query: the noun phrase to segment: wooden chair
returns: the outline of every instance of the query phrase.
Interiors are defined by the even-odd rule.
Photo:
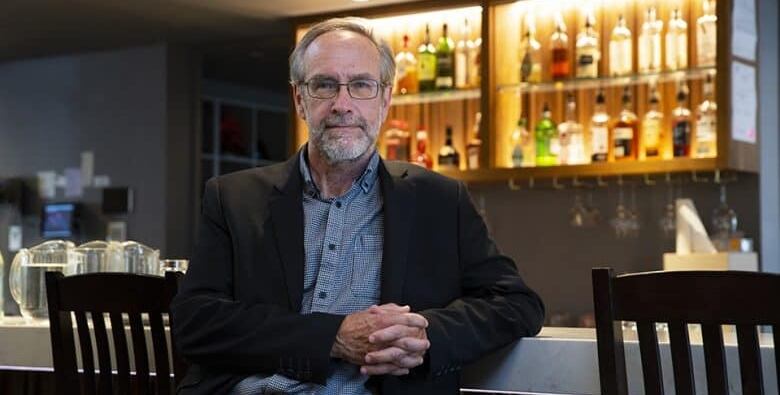
[[[691,271],[638,273],[615,276],[610,268],[593,268],[592,274],[597,335],[599,368],[602,395],[628,394],[621,321],[636,321],[645,394],[663,394],[664,390],[655,322],[665,322],[668,326],[675,390],[678,395],[695,394],[695,389],[687,324],[701,324],[708,394],[729,394],[729,389],[721,324],[736,325],[739,361],[743,394],[763,394],[763,379],[757,325],[772,325],[775,348],[780,342],[780,275],[763,273],[724,271]],[[780,379],[780,353],[775,349],[776,374]]]
[[[184,365],[174,346],[171,332],[171,344],[167,343],[163,315],[169,313],[169,305],[177,290],[182,273],[167,272],[165,278],[147,275],[124,273],[97,273],[68,276],[58,272],[46,272],[46,282],[53,360],[57,382],[58,393],[109,394],[141,393],[169,394],[184,374]],[[150,362],[142,314],[148,315],[155,370],[156,392],[150,377]],[[77,365],[77,358],[71,312],[76,320],[83,374],[81,380]],[[93,340],[96,348],[99,373],[96,381],[96,368],[93,356]],[[131,333],[132,350],[128,351],[128,340],[126,334],[127,322]],[[134,362],[135,374],[131,381],[131,357]],[[113,347],[109,345],[108,330],[112,333]],[[170,353],[175,380],[171,380]],[[111,323],[107,332],[105,320],[106,314]],[[111,348],[117,366],[112,368]]]

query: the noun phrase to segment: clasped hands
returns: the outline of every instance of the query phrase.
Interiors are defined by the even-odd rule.
[[[410,369],[423,364],[425,353],[430,346],[426,331],[428,322],[422,315],[410,312],[410,306],[400,306],[392,304],[375,305],[365,310],[348,315],[342,322],[331,351],[331,356],[342,359],[361,367],[361,373],[368,375],[380,375],[384,374],[399,375],[408,374]]]

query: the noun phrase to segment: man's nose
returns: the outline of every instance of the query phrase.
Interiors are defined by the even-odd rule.
[[[348,91],[348,85],[341,85],[334,99],[332,107],[332,112],[336,113],[351,112],[353,103]]]

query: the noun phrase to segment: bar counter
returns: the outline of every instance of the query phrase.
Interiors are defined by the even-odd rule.
[[[464,392],[483,392],[551,394],[600,394],[595,329],[545,327],[537,337],[523,339],[487,356],[463,370],[462,383]],[[6,317],[0,328],[0,371],[51,372],[52,368],[48,322],[26,323],[19,317]],[[642,394],[641,365],[635,331],[628,329],[623,332],[626,339],[625,350],[628,362],[629,394]],[[778,386],[775,377],[774,346],[770,335],[760,334],[760,341],[766,394],[778,394]],[[731,394],[741,394],[735,333],[725,331],[724,336]],[[697,393],[706,394],[703,351],[698,331],[694,329],[691,333],[692,354]],[[673,393],[671,361],[668,344],[663,331],[659,331],[663,374],[667,393]]]

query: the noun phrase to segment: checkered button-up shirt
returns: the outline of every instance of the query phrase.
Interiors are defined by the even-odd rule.
[[[304,183],[303,198],[305,263],[303,296],[301,314],[317,312],[345,315],[365,309],[379,301],[380,282],[383,246],[383,204],[378,178],[379,156],[375,151],[364,172],[344,195],[331,199],[323,199],[312,178],[305,149],[301,150],[300,170]],[[364,384],[369,377],[360,374],[359,367],[336,359],[332,363],[333,370],[325,386],[295,380],[280,374],[250,376],[239,383],[233,390],[233,394],[270,394],[282,393],[332,395],[371,394]]]

